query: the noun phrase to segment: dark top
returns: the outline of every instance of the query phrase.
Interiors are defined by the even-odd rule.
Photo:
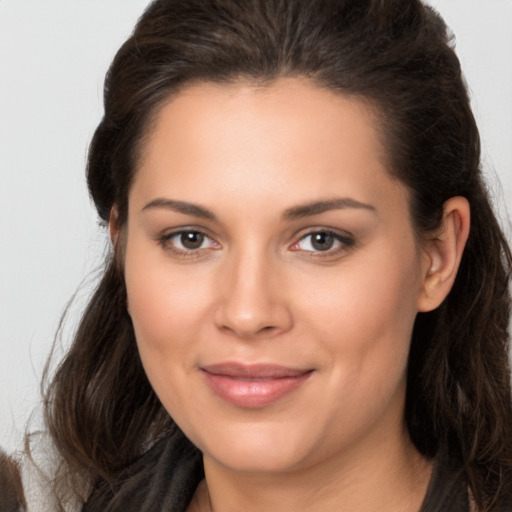
[[[201,453],[180,431],[171,436],[161,439],[146,453],[137,461],[114,477],[111,485],[103,481],[92,493],[83,508],[83,512],[184,512],[188,506],[199,483],[204,477]]]
[[[82,512],[185,512],[199,483],[204,477],[201,454],[180,432],[159,441],[135,463],[115,476],[111,485],[102,482],[92,493]],[[454,462],[443,453],[436,458],[432,477],[423,503],[419,512],[469,512],[467,484],[463,474]],[[512,506],[493,507],[493,512],[512,512]]]

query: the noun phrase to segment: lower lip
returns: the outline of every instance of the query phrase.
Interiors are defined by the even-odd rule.
[[[303,384],[310,377],[311,372],[306,373],[291,377],[273,378],[267,378],[263,379],[232,377],[222,375],[218,375],[203,371],[203,373],[210,388],[222,399],[236,406],[246,408],[262,408],[275,402],[287,395]]]

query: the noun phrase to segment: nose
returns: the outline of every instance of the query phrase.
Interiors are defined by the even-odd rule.
[[[219,298],[215,312],[215,321],[217,328],[234,334],[241,338],[248,339],[267,337],[272,337],[287,331],[292,327],[293,319],[287,298],[287,289],[276,262],[270,257],[260,256],[254,251],[247,251],[244,255],[234,256],[226,264],[225,270],[220,278],[218,293]]]

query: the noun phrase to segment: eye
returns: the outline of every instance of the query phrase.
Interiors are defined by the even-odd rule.
[[[302,239],[299,243],[299,249],[305,250],[326,251],[332,249],[336,241],[336,240],[333,234],[328,232],[319,232],[308,235]]]
[[[191,231],[186,231],[178,234],[171,238],[171,241],[177,246],[183,249],[193,250],[201,248],[206,238],[204,234],[199,232]]]
[[[200,231],[191,229],[182,230],[167,234],[159,238],[159,242],[165,250],[169,250],[178,254],[185,254],[194,252],[198,252],[204,249],[218,248],[218,244],[204,233]]]
[[[328,253],[330,254],[345,250],[354,245],[353,239],[347,236],[343,236],[334,232],[326,230],[320,230],[308,233],[300,238],[292,247],[292,250],[310,252]]]

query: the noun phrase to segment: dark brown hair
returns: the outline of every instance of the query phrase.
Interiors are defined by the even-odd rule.
[[[0,510],[3,512],[19,512],[26,509],[26,503],[23,491],[21,477],[19,469],[19,465],[17,461],[8,456],[0,448]]]
[[[481,174],[479,137],[458,60],[452,48],[450,36],[440,16],[417,0],[155,0],[142,15],[133,33],[118,52],[105,79],[105,115],[95,133],[90,147],[87,174],[89,189],[100,217],[107,222],[113,205],[117,208],[119,227],[126,222],[128,193],[149,126],[160,105],[187,85],[200,81],[227,83],[241,78],[265,85],[281,77],[304,77],[319,86],[345,95],[355,95],[372,104],[377,111],[387,152],[389,172],[410,188],[412,221],[420,236],[437,230],[445,201],[452,196],[466,196],[471,206],[472,228],[456,281],[446,301],[436,311],[418,314],[413,335],[409,363],[406,420],[410,436],[420,452],[432,457],[442,444],[458,459],[467,476],[473,497],[481,510],[489,510],[510,481],[512,465],[512,421],[508,344],[510,251],[491,208]],[[92,483],[106,478],[140,455],[159,435],[177,428],[156,397],[146,377],[137,352],[133,329],[127,311],[122,265],[110,255],[103,276],[85,312],[72,345],[47,388],[45,399],[47,425],[72,473],[87,475]]]

